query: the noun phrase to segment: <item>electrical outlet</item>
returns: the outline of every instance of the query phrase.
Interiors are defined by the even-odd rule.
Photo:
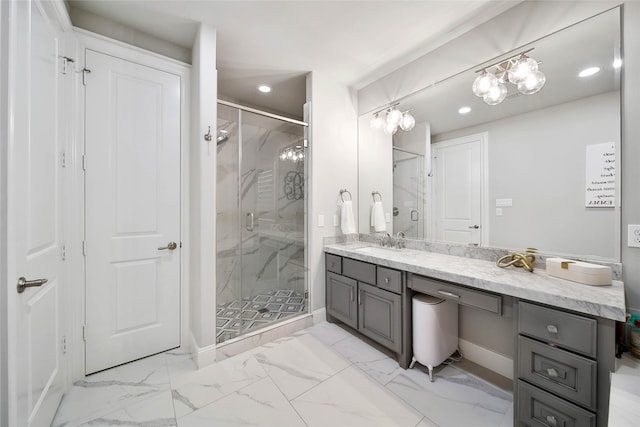
[[[636,247],[640,248],[640,225],[636,225],[630,224],[628,226],[628,247]]]

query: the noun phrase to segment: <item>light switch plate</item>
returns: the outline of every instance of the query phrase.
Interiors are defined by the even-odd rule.
[[[338,215],[333,215],[333,226],[335,227],[339,226],[339,222]]]
[[[325,218],[324,214],[318,214],[318,227],[324,227]]]
[[[511,207],[512,205],[512,199],[510,198],[504,198],[502,199],[496,199],[496,207]]]
[[[497,208],[496,209],[496,216],[502,216],[503,214],[503,209],[499,207]]]
[[[628,226],[628,247],[636,247],[640,248],[640,225],[636,225],[630,224]]]

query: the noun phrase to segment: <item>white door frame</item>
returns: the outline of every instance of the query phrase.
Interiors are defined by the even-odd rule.
[[[432,178],[437,171],[435,170],[434,153],[437,148],[445,148],[477,140],[480,140],[481,164],[481,193],[480,197],[481,209],[481,246],[489,246],[489,227],[489,192],[488,159],[488,132],[484,132],[432,143],[430,153],[430,167],[426,168],[432,172],[426,175],[427,183],[428,207],[429,216],[427,226],[427,239],[434,239],[436,235],[436,231],[435,180]]]
[[[84,257],[82,253],[82,242],[84,238],[84,176],[82,158],[84,151],[84,87],[82,82],[86,48],[180,76],[181,84],[181,189],[181,233],[182,239],[181,262],[181,346],[186,348],[189,344],[190,329],[189,322],[189,245],[186,240],[189,236],[189,146],[191,142],[189,138],[189,109],[191,65],[81,29],[73,28],[78,42],[76,48],[77,78],[74,115],[76,132],[71,143],[73,179],[71,194],[69,217],[71,231],[75,247],[71,255],[72,277],[70,277],[70,286],[72,290],[72,306],[69,330],[70,340],[69,375],[72,382],[85,377],[85,347],[83,337],[83,327],[85,319],[85,276]]]

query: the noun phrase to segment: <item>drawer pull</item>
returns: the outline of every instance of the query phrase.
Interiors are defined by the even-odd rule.
[[[450,292],[441,290],[438,290],[438,293],[444,296],[452,298],[459,299],[460,297],[460,296]]]
[[[546,420],[548,424],[548,425],[553,426],[557,426],[557,421],[555,417],[556,416],[548,415],[547,414]]]
[[[547,371],[548,376],[554,378],[558,378],[559,376],[559,375],[556,369],[552,368],[548,368]]]
[[[384,279],[385,284],[389,284],[390,282],[390,278],[386,277]]]
[[[550,334],[554,334],[556,335],[558,334],[558,330],[557,326],[553,325],[549,325],[548,324],[547,329]]]
[[[353,288],[351,288],[350,291],[350,301],[352,301],[353,303],[354,299]]]

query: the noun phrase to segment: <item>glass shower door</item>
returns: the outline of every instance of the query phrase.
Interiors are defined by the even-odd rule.
[[[225,105],[218,105],[217,215],[217,339],[219,343],[308,311],[307,303],[306,232],[306,156],[304,140],[305,129],[303,125]]]
[[[242,308],[243,330],[258,329],[287,318],[307,311],[305,296],[306,288],[305,247],[305,168],[304,126],[245,111],[241,111],[241,136],[240,211],[242,249],[241,254],[241,276],[242,298],[248,303]]]

